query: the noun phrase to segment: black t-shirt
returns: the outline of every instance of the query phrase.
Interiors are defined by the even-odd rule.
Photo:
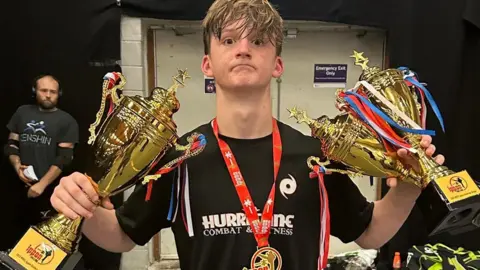
[[[41,111],[37,105],[24,105],[19,107],[10,120],[7,126],[10,131],[19,135],[19,142],[20,158],[23,165],[32,165],[36,175],[39,179],[44,176],[51,166],[55,161],[57,154],[57,148],[58,144],[63,142],[78,143],[79,131],[77,122],[71,115],[66,112],[59,109],[52,111]]]
[[[187,160],[179,169],[161,177],[154,185],[150,201],[145,202],[146,186],[138,186],[124,205],[117,210],[117,217],[123,230],[135,243],[142,245],[163,228],[171,226],[174,233],[182,270],[244,269],[249,268],[250,260],[256,249],[257,244],[245,217],[243,209],[220,151],[210,123],[201,126],[194,130],[205,135],[208,144],[202,153]],[[318,178],[313,179],[309,177],[310,170],[306,162],[308,157],[321,155],[319,140],[306,136],[285,124],[278,122],[283,148],[282,158],[277,180],[273,223],[269,240],[270,246],[278,250],[282,257],[283,269],[296,270],[316,270],[319,252],[320,204]],[[368,202],[356,186],[348,177],[338,174],[325,176],[325,183],[329,196],[331,219],[331,234],[346,242],[354,241],[364,232],[371,220],[373,209],[373,203]],[[273,166],[272,135],[263,138],[246,140],[222,137],[229,145],[238,163],[255,205],[261,214],[273,183]],[[170,151],[162,160],[164,164],[178,154]],[[180,141],[184,143],[188,132]]]

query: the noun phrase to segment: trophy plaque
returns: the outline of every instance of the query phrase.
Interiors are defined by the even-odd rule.
[[[342,113],[332,118],[323,115],[317,119],[310,119],[305,112],[296,108],[289,109],[290,117],[295,117],[298,123],[306,123],[311,129],[312,135],[320,140],[322,149],[327,161],[323,162],[312,156],[308,161],[310,168],[315,161],[320,166],[328,164],[328,160],[335,161],[345,165],[346,170],[333,169],[329,171],[353,175],[358,174],[381,178],[394,177],[422,188],[422,192],[416,203],[423,213],[428,232],[432,235],[444,232],[454,234],[477,228],[480,214],[480,188],[466,171],[455,172],[436,163],[433,158],[426,155],[420,145],[421,135],[435,135],[434,131],[426,129],[426,103],[429,103],[444,130],[442,117],[431,95],[423,83],[419,82],[416,74],[407,68],[390,69],[382,70],[378,67],[368,67],[368,59],[354,50],[355,65],[361,66],[363,71],[359,81],[353,89],[338,89],[336,93],[336,106]],[[419,169],[415,170],[403,164],[396,155],[397,149],[406,148],[418,163]]]
[[[153,182],[163,174],[167,173],[175,168],[188,158],[199,154],[204,149],[206,142],[205,137],[201,134],[193,133],[187,138],[188,144],[184,146],[177,144],[177,127],[172,118],[174,113],[179,110],[179,102],[176,97],[177,88],[185,86],[185,80],[189,78],[186,70],[178,70],[178,74],[173,77],[173,84],[167,89],[155,87],[149,97],[119,95],[116,90],[122,90],[126,82],[121,73],[107,73],[104,78],[101,104],[96,116],[96,121],[89,127],[90,136],[88,141],[92,155],[85,173],[101,198],[115,195],[133,186],[142,179],[143,184],[148,184],[147,198],[149,196]],[[84,219],[80,218],[72,220],[59,213],[36,226],[32,226],[8,254],[4,253],[0,257],[0,261],[11,269],[43,270],[62,269],[74,269],[67,266],[73,257],[77,254],[78,243],[81,236],[81,226]],[[156,169],[157,164],[171,148],[175,148],[179,153],[178,157],[168,162],[151,175],[151,170]]]

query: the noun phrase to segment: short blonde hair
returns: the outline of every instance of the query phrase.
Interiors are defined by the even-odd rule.
[[[242,32],[248,29],[256,32],[258,38],[262,39],[266,37],[276,48],[276,52],[277,56],[281,55],[282,47],[284,38],[283,29],[283,20],[277,10],[266,0],[216,0],[209,9],[206,16],[203,21],[203,34],[204,50],[205,54],[210,54],[210,39],[212,35],[220,40],[222,31],[225,27],[239,20],[244,20],[244,23],[238,28]]]

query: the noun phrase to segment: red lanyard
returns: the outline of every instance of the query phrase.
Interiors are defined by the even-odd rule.
[[[221,151],[235,187],[239,198],[242,204],[244,211],[256,240],[259,248],[268,246],[268,240],[270,233],[271,225],[273,217],[273,212],[275,196],[275,185],[282,154],[282,144],[277,122],[274,118],[272,121],[273,129],[273,153],[274,175],[274,182],[266,203],[260,221],[257,211],[247,187],[242,174],[233,154],[228,144],[219,137],[218,125],[215,118],[213,121],[213,130],[218,142]]]

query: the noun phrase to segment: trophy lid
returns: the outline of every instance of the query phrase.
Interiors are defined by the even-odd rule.
[[[176,96],[177,91],[179,87],[184,87],[186,79],[189,79],[190,77],[187,73],[186,69],[184,70],[179,69],[176,75],[172,77],[173,84],[167,89],[160,87],[155,87],[149,97],[142,100],[142,105],[148,108],[150,112],[158,118],[165,117],[172,118],[173,114],[177,112],[180,107],[180,103]]]
[[[367,65],[369,61],[369,59],[368,58],[363,56],[364,52],[358,52],[354,49],[354,54],[349,57],[355,58],[355,65],[359,66],[361,67],[363,71],[359,79],[361,81],[363,80],[368,81],[373,77],[382,71],[381,70],[380,68],[375,66],[374,67],[370,67]]]

